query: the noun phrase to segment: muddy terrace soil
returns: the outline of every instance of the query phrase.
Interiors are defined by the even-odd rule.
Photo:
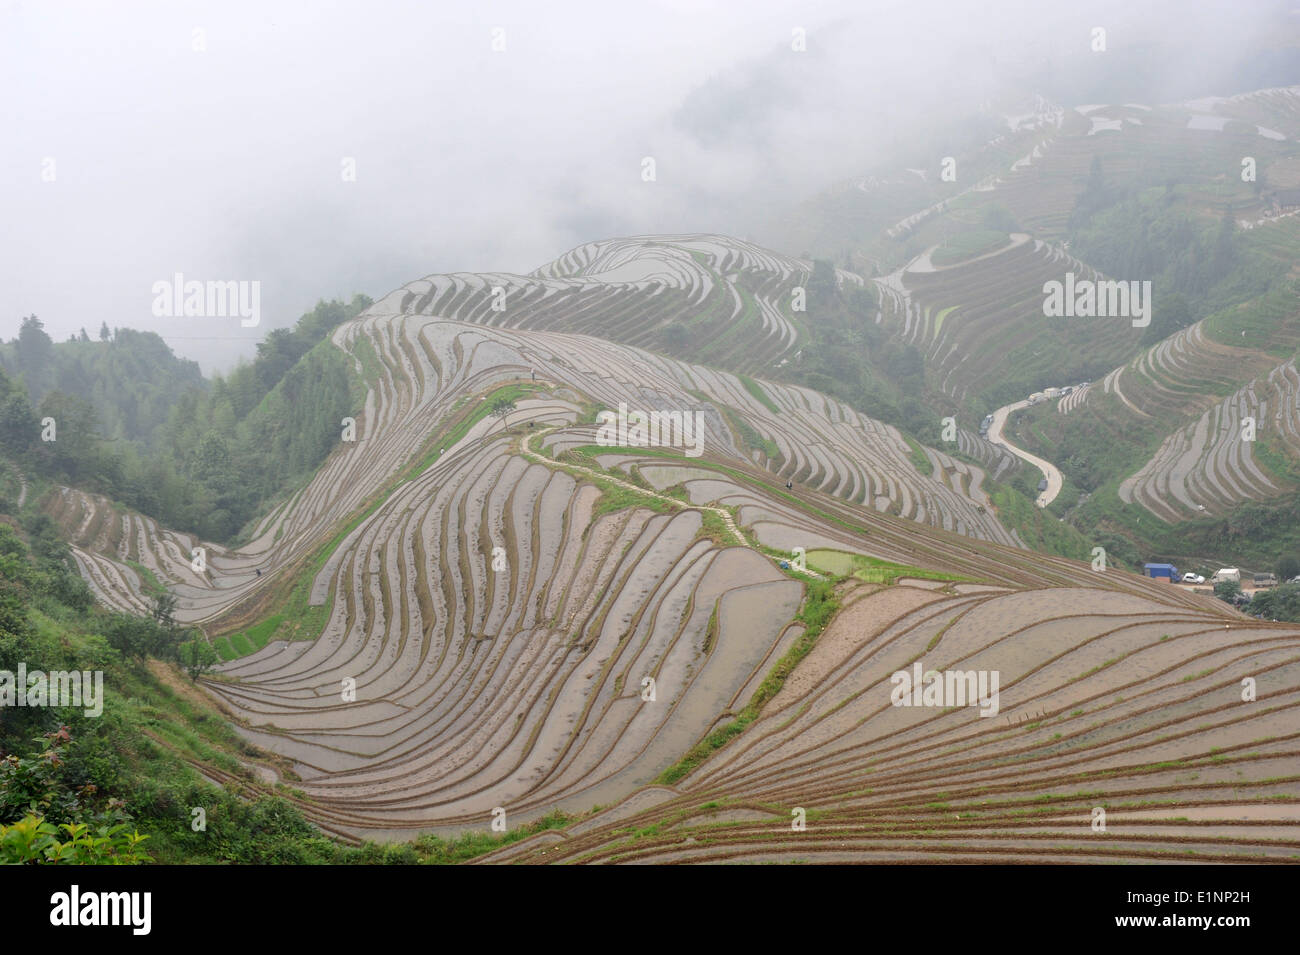
[[[644,239],[584,246],[528,277],[432,276],[387,297],[332,337],[369,385],[356,443],[342,443],[309,484],[265,517],[247,545],[232,550],[170,531],[95,496],[62,488],[42,503],[73,539],[75,558],[100,601],[123,610],[147,607],[150,576],[179,596],[177,616],[216,637],[258,624],[300,597],[295,614],[320,616],[318,631],[290,643],[288,626],[202,684],[237,718],[241,731],[299,777],[290,795],[319,826],[347,838],[486,828],[499,807],[512,827],[558,809],[590,818],[488,857],[488,861],[807,861],[1296,860],[1300,787],[1300,633],[1247,619],[1206,595],[1021,549],[987,504],[980,469],[925,448],[934,476],[921,475],[898,431],[810,390],[724,372],[570,332],[555,303],[585,289],[600,323],[631,329],[659,293],[685,311],[707,300],[752,322],[756,368],[792,351],[795,319],[778,307],[805,265],[718,237],[685,237],[686,255]],[[794,547],[862,555],[912,568],[891,584],[841,583],[840,611],[797,667],[780,666],[807,633],[797,616],[815,578],[779,567]],[[593,410],[620,405],[656,410],[702,411],[706,425],[701,457],[661,448],[598,449]],[[1000,672],[999,712],[891,705],[891,675],[921,659],[926,668]],[[761,687],[778,688],[744,730],[668,787],[655,781],[707,735],[738,717]],[[501,328],[489,307],[491,283],[507,281],[523,307]],[[507,416],[478,413],[500,388],[528,386]],[[740,286],[724,276],[743,266],[763,276]],[[1258,700],[1241,701],[1243,679],[1256,681]],[[1093,830],[1093,809],[1107,811],[1106,831]],[[1054,252],[1026,245],[1020,255],[1050,259]],[[791,829],[794,809],[807,814],[803,831]],[[633,290],[611,310],[613,287]]]
[[[1300,857],[1300,635],[1293,628],[1229,625],[1217,613],[1173,613],[1163,604],[1083,589],[965,597],[897,586],[873,591],[844,610],[754,726],[652,806],[614,807],[560,838],[512,848],[510,861],[643,862],[742,861],[1294,861]],[[889,674],[919,657],[933,669],[1001,667],[1003,680],[999,715],[982,719],[975,710],[891,707]],[[1253,703],[1241,701],[1241,680],[1248,676],[1275,691]],[[803,831],[791,829],[795,808],[807,814]],[[1106,811],[1104,832],[1093,828],[1097,808]],[[1115,604],[1110,614],[1096,613],[1098,604]]]

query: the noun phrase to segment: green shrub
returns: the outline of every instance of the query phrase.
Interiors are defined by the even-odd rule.
[[[0,864],[129,865],[151,861],[140,845],[149,838],[125,823],[108,826],[103,825],[92,827],[84,823],[50,824],[37,814],[29,814],[10,826],[0,825]]]

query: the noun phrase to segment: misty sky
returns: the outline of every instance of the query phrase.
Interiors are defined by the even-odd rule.
[[[925,2],[619,2],[348,3],[0,2],[0,263],[0,339],[15,337],[21,316],[35,312],[56,341],[84,326],[94,338],[101,323],[155,330],[208,372],[229,367],[272,327],[290,324],[319,298],[382,294],[421,275],[454,270],[527,272],[584,241],[631,233],[720,231],[779,243],[779,236],[751,234],[780,210],[881,159],[884,144],[976,105],[1008,67],[1079,52],[1096,21],[1107,25],[1113,45],[1183,34],[1226,58],[1252,29],[1251,18],[1188,2],[1071,4],[1010,0],[993,4]],[[180,272],[190,279],[261,281],[262,325],[242,330],[237,319],[153,317],[152,283]],[[656,158],[658,182],[641,182],[641,158]],[[1213,76],[1204,59],[1187,58],[1188,76]],[[792,28],[807,30],[807,53],[791,51]],[[341,179],[343,158],[355,158],[356,182]],[[504,29],[505,52],[491,50],[496,27]],[[42,180],[53,158],[54,181]]]

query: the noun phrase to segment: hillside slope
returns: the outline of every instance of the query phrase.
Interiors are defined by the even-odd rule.
[[[417,314],[517,329],[579,332],[743,373],[767,371],[796,353],[803,317],[794,304],[794,289],[807,289],[814,265],[727,236],[683,235],[615,239],[581,245],[526,276],[503,273],[459,273],[431,276],[406,284],[376,304],[377,313]],[[839,269],[836,282],[862,286],[861,277]]]
[[[844,590],[842,611],[748,732],[679,784],[647,788],[568,830],[537,836],[481,860],[535,862],[1105,863],[1118,861],[1293,862],[1300,857],[1300,778],[1296,773],[1300,724],[1300,633],[1290,628],[1226,620],[1219,612],[1173,609],[1159,601],[1082,588],[1001,592],[962,586],[940,590],[902,584],[884,590],[861,585]],[[891,672],[909,671],[917,659],[928,669],[1000,672],[1000,710],[985,718],[974,707],[920,708],[891,705]],[[1242,679],[1270,687],[1266,698],[1244,703]]]
[[[74,539],[76,558],[101,600],[140,609],[154,580],[178,595],[177,619],[200,622],[236,656],[205,684],[235,714],[247,739],[290,760],[301,808],[319,826],[348,837],[481,827],[500,808],[517,822],[617,801],[657,778],[755,696],[773,671],[787,672],[806,651],[799,614],[819,565],[833,570],[836,554],[861,555],[858,572],[901,592],[928,578],[956,608],[981,593],[1044,587],[1102,617],[1137,600],[1153,618],[1225,620],[1226,607],[1140,578],[1022,552],[979,499],[980,472],[930,449],[933,475],[918,473],[898,434],[806,389],[741,378],[593,338],[549,331],[503,329],[391,311],[391,296],[336,330],[334,338],[370,384],[355,443],[343,441],[312,482],[265,518],[248,547],[230,550],[160,529],[147,519],[72,490],[55,491],[44,505]],[[700,447],[602,447],[594,412],[620,406],[702,415]],[[797,546],[809,553],[810,572],[778,566]],[[796,666],[791,686],[806,686],[818,663]],[[514,404],[491,414],[503,396]]]
[[[594,339],[546,332],[513,332],[415,316],[386,314],[382,302],[337,332],[335,343],[353,353],[359,371],[374,376],[354,443],[342,442],[312,482],[264,520],[247,546],[234,550],[158,529],[148,518],[114,511],[105,499],[66,489],[50,496],[45,507],[65,527],[91,582],[111,603],[143,605],[142,578],[129,564],[141,563],[178,596],[177,617],[184,622],[212,621],[269,586],[281,570],[305,558],[334,535],[333,527],[372,502],[414,459],[433,450],[431,442],[466,414],[465,402],[507,385],[532,386],[534,374],[548,391],[529,400],[528,415],[538,424],[574,423],[585,405],[703,414],[703,452],[758,466],[802,490],[815,489],[878,512],[895,514],[1006,545],[1016,542],[989,511],[981,487],[983,470],[930,450],[940,467],[923,476],[912,462],[909,447],[897,431],[806,389],[755,381],[761,400],[738,377]],[[460,440],[476,442],[502,423],[481,416]],[[194,550],[203,548],[203,571],[194,570]]]

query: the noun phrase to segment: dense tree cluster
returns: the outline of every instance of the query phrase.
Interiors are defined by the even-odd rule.
[[[83,339],[54,344],[35,315],[24,320],[18,339],[0,347],[0,451],[33,474],[104,493],[169,525],[217,541],[228,541],[271,499],[310,474],[337,443],[342,418],[355,412],[359,393],[344,355],[325,341],[330,331],[371,304],[364,295],[349,302],[321,302],[292,329],[275,329],[258,346],[256,360],[207,382],[194,363],[178,359],[156,334],[101,328],[99,342]],[[43,434],[42,419],[54,419],[54,441]]]
[[[1122,187],[1106,178],[1100,158],[1094,156],[1088,181],[1077,199],[1069,221],[1070,252],[1113,279],[1153,281],[1154,314],[1142,340],[1147,346],[1218,310],[1265,293],[1285,272],[1274,259],[1244,249],[1236,236],[1233,210],[1229,205],[1217,223],[1209,223],[1186,202],[1174,182],[1166,182],[1162,188],[1139,180]]]
[[[1256,591],[1248,607],[1248,612],[1266,619],[1284,621],[1300,621],[1300,583],[1285,583],[1272,588]]]
[[[788,374],[800,383],[840,399],[866,414],[901,427],[928,443],[939,442],[938,418],[923,403],[925,361],[916,346],[889,340],[883,328],[874,322],[878,304],[871,289],[853,286],[837,287],[831,262],[816,259],[808,290],[807,344]]]

